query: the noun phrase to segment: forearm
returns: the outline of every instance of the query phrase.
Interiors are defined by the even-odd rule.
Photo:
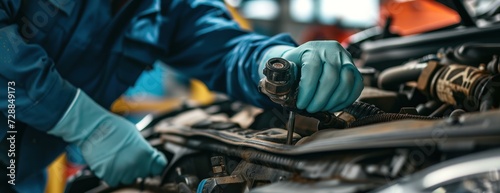
[[[4,24],[0,29],[0,60],[0,84],[2,88],[8,87],[8,82],[15,83],[12,87],[15,91],[16,119],[40,130],[46,131],[52,128],[63,115],[74,97],[76,92],[76,88],[62,78],[56,70],[52,61],[40,46],[26,43],[23,39],[16,24]],[[0,95],[0,109],[3,114],[7,116],[7,95]]]
[[[295,42],[287,35],[280,35],[272,37],[263,36],[243,30],[233,21],[222,3],[215,1],[193,1],[189,4],[183,1],[183,3],[173,4],[172,10],[176,10],[168,14],[169,21],[168,26],[177,26],[173,31],[174,36],[170,38],[174,42],[167,42],[171,48],[163,59],[167,63],[188,76],[197,78],[206,83],[209,88],[213,90],[226,93],[231,97],[240,100],[262,107],[270,107],[273,103],[265,96],[258,92],[257,83],[259,79],[258,66],[261,59],[266,51],[273,46],[282,45],[296,46]]]

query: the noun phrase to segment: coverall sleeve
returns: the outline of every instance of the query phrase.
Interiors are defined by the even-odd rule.
[[[60,76],[55,68],[54,62],[47,55],[43,48],[35,44],[31,44],[24,40],[22,34],[23,32],[13,18],[18,17],[21,1],[17,0],[0,0],[0,87],[2,92],[0,95],[0,109],[3,116],[7,117],[8,113],[8,104],[7,91],[8,83],[11,82],[11,87],[15,89],[15,119],[43,131],[48,131],[56,124],[66,111],[76,93],[76,88]],[[2,127],[7,126],[6,122]]]
[[[169,19],[173,17],[175,29],[170,47],[172,47],[167,56],[165,62],[175,68],[180,70],[191,77],[195,77],[205,82],[210,89],[226,93],[232,98],[238,99],[255,105],[261,107],[265,107],[269,108],[275,105],[264,95],[258,92],[258,85],[259,77],[258,70],[259,60],[268,48],[277,45],[285,45],[296,46],[296,44],[289,35],[282,34],[272,37],[260,35],[243,30],[238,25],[230,16],[222,1],[206,0],[190,0],[186,1],[178,1],[170,6],[170,11]]]

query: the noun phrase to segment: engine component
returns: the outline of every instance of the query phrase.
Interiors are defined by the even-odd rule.
[[[494,55],[492,60],[488,63],[487,68],[487,70],[491,73],[497,75],[495,74],[500,74],[500,64],[499,57],[498,55]]]
[[[430,120],[441,119],[438,117],[429,117],[417,115],[406,113],[386,113],[379,109],[375,106],[363,102],[357,101],[350,106],[346,108],[337,116],[333,116],[329,114],[312,114],[319,120],[324,120],[319,124],[318,129],[324,129],[329,128],[340,129],[357,127],[371,124],[387,122],[392,121],[409,119],[422,120]],[[405,108],[401,109],[404,110]]]
[[[480,64],[485,64],[492,60],[492,56],[500,53],[500,44],[496,43],[467,43],[462,45],[455,49],[453,54],[456,60],[461,64],[467,64],[477,66]]]
[[[417,112],[421,115],[429,115],[434,112],[440,107],[441,103],[437,101],[433,100],[432,100],[422,104],[418,105],[416,108]]]
[[[277,169],[273,169],[263,166],[246,162],[247,161],[241,161],[231,174],[230,176],[208,178],[201,182],[198,188],[197,193],[235,192],[248,192],[248,190],[257,187],[262,186],[281,181],[286,180],[291,177],[291,173]]]
[[[351,114],[355,119],[359,119],[367,116],[379,114],[385,113],[384,112],[374,105],[358,101],[357,101],[352,104],[353,105],[346,107],[348,108],[343,109],[343,112]]]
[[[390,90],[397,91],[400,85],[407,82],[412,81],[416,81],[424,68],[428,65],[427,64],[418,60],[414,60],[403,65],[389,68],[380,73],[378,80],[378,87],[385,90]]]
[[[421,120],[433,120],[442,119],[439,117],[429,117],[416,115],[408,114],[383,113],[385,114],[380,114],[368,116],[351,123],[348,127],[355,127],[364,126],[372,124],[379,123],[408,119]]]
[[[377,70],[382,71],[390,67],[398,66],[412,58],[418,58],[428,54],[435,54],[436,51],[444,47],[454,47],[471,41],[478,42],[500,42],[500,38],[497,33],[500,29],[500,25],[492,25],[484,28],[466,28],[458,30],[447,30],[431,33],[427,33],[400,38],[389,38],[376,41],[366,42],[361,45],[363,52],[363,61],[359,61],[366,66],[376,68]]]
[[[220,177],[206,179],[200,182],[200,183],[196,192],[197,193],[213,193],[234,192],[243,192],[245,185],[246,181],[240,176],[236,175]]]
[[[274,102],[283,106],[291,108],[295,108],[295,91],[296,85],[295,81],[291,80],[292,76],[290,68],[291,68],[290,62],[282,58],[271,58],[266,62],[266,66],[263,70],[263,74],[266,76],[259,82],[260,91],[265,94]]]
[[[223,156],[214,156],[211,158],[211,162],[213,174],[215,177],[219,177],[226,176],[228,175],[226,169],[225,157]]]
[[[277,103],[290,110],[289,117],[287,123],[287,127],[288,131],[286,144],[291,145],[292,143],[294,130],[295,118],[295,111],[292,109],[296,109],[296,97],[297,81],[291,80],[292,77],[291,66],[290,62],[282,58],[271,58],[266,62],[266,66],[263,70],[263,74],[266,76],[259,82],[260,91],[265,94],[273,101]],[[299,77],[300,75],[296,76]]]
[[[482,102],[485,102],[486,98],[491,98],[487,100],[496,100],[491,97],[498,95],[500,85],[496,77],[490,75],[487,71],[479,69],[475,67],[462,65],[442,65],[435,61],[430,61],[427,66],[423,71],[418,80],[417,88],[428,95],[429,97],[438,99],[442,102],[457,106],[462,107],[470,111],[478,110]]]

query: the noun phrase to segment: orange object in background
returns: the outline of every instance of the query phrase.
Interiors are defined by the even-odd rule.
[[[458,13],[452,9],[434,0],[387,0],[382,4],[380,13],[381,15],[380,21],[381,26],[385,26],[385,22],[388,17],[392,17],[392,22],[390,28],[390,32],[403,36],[417,34],[442,28],[454,25],[459,23],[461,19]]]
[[[335,40],[339,42],[341,42],[348,38],[352,35],[357,32],[357,30],[349,29],[342,28],[334,25],[318,25],[316,26],[312,26],[308,28],[304,31],[303,36],[301,39],[302,43],[309,41],[318,40]]]

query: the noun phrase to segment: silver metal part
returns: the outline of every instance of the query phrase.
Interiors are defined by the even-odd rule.
[[[294,111],[290,111],[287,127],[288,132],[287,137],[287,145],[291,145],[292,143],[294,130],[295,118],[295,113]]]

